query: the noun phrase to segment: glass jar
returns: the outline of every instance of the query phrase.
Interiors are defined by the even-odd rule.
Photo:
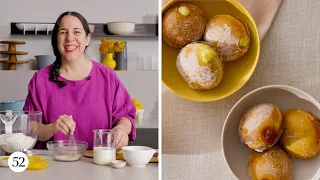
[[[93,161],[95,164],[102,165],[110,165],[110,163],[112,160],[116,160],[116,146],[113,140],[111,130],[105,129],[95,129],[97,130],[93,130],[94,136],[93,156]]]

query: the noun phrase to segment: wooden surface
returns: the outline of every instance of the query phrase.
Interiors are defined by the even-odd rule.
[[[27,43],[23,41],[9,40],[3,40],[5,41],[0,41],[0,43],[5,44],[25,44]]]
[[[151,160],[150,159],[150,163],[158,163],[158,153],[155,153]],[[84,157],[93,158],[93,152],[94,151],[90,150],[88,151],[87,151],[84,153]],[[116,157],[117,160],[124,160],[125,162],[123,155],[121,154],[117,154]]]

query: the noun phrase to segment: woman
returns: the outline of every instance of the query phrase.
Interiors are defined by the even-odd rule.
[[[45,148],[45,141],[52,140],[68,140],[70,132],[74,132],[75,139],[88,142],[88,149],[93,149],[93,129],[112,129],[117,149],[127,145],[129,140],[135,140],[136,132],[134,121],[136,110],[127,91],[116,75],[114,71],[102,64],[91,60],[85,57],[84,51],[88,47],[91,37],[88,24],[85,18],[77,12],[64,12],[57,20],[52,35],[52,45],[56,60],[53,64],[42,69],[35,73],[28,85],[28,93],[24,107],[24,110],[42,111],[43,115],[43,125],[41,125],[38,140],[37,148]]]

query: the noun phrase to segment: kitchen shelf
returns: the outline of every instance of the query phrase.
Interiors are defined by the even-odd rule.
[[[94,31],[92,34],[93,37],[147,37],[157,37],[158,35],[158,24],[135,24],[135,29],[133,33],[126,35],[116,35],[109,33],[107,26],[107,24],[101,23],[89,23],[90,25],[94,25]],[[52,23],[42,23],[22,22],[12,22],[11,25],[10,35],[37,36],[47,36],[52,35],[52,31],[54,24]]]

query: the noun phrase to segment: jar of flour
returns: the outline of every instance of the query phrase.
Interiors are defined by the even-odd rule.
[[[17,111],[8,110],[4,111],[0,111],[0,149],[10,154],[14,152],[18,151],[22,149],[26,149],[28,150],[33,148],[37,141],[37,138],[39,134],[39,128],[42,121],[42,113],[37,111]]]

